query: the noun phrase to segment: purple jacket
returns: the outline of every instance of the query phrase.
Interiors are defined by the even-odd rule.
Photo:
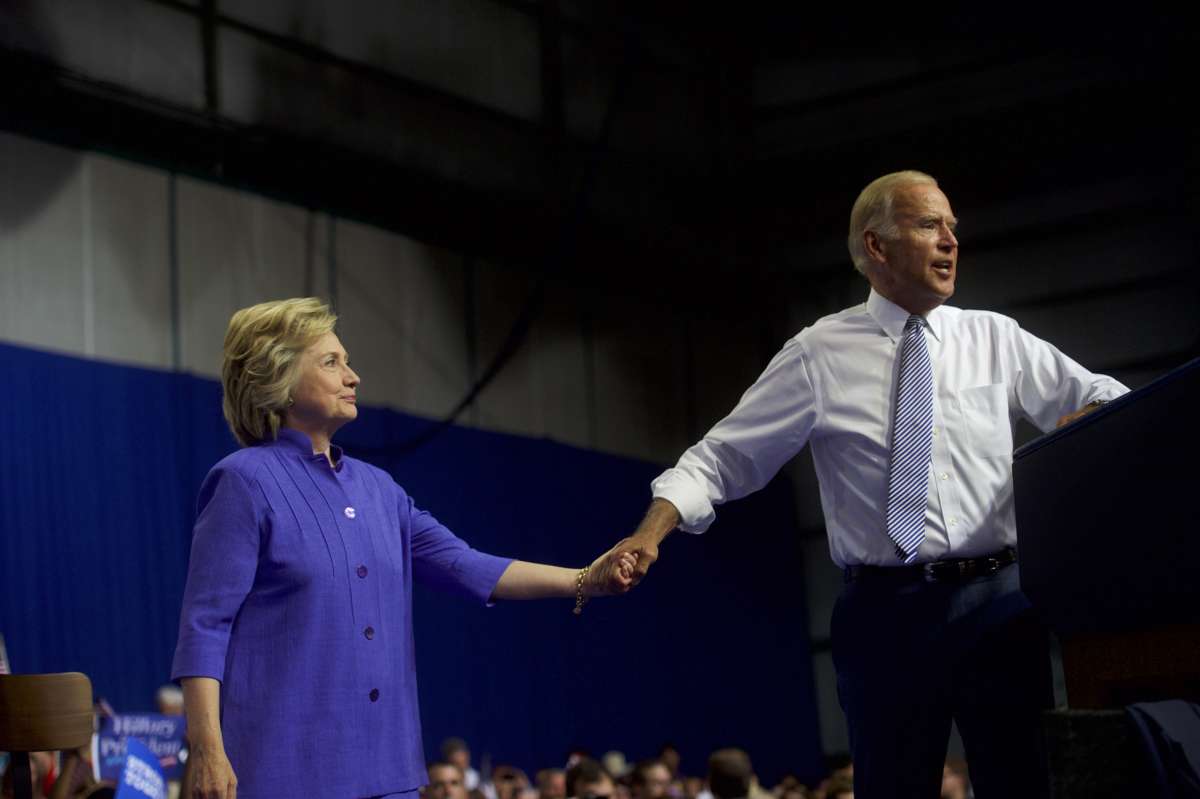
[[[411,608],[413,578],[486,602],[510,561],[474,551],[414,503],[386,472],[333,450],[339,467],[331,468],[324,455],[313,455],[307,435],[284,428],[277,441],[239,450],[213,466],[201,488],[172,677],[205,676],[221,681],[222,732],[226,751],[239,781],[238,795],[245,798],[289,796],[368,797],[413,790],[426,782],[419,721]]]

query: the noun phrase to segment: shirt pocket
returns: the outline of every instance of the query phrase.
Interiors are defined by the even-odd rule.
[[[1012,457],[1012,435],[1008,412],[1007,389],[1004,384],[991,384],[959,390],[958,401],[963,423],[966,428],[967,437],[977,456]]]

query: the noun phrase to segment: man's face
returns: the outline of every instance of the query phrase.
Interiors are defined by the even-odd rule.
[[[431,768],[429,773],[430,781],[427,791],[428,799],[466,799],[467,793],[463,781],[462,773],[457,767],[444,765]]]
[[[917,184],[901,188],[893,195],[893,218],[899,232],[895,239],[886,239],[873,233],[866,234],[874,237],[874,246],[868,242],[872,263],[868,276],[872,285],[880,294],[912,313],[923,314],[948,300],[954,294],[958,252],[958,243],[954,233],[957,223],[946,197],[935,185]]]

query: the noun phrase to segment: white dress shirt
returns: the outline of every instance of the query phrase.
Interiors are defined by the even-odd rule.
[[[811,441],[832,559],[839,567],[854,564],[899,565],[894,545],[886,534],[885,499],[899,346],[909,313],[872,290],[866,303],[823,318],[790,339],[732,411],[651,484],[653,495],[668,500],[679,510],[682,530],[700,534],[715,520],[714,505],[747,495],[765,485],[786,462]],[[916,562],[985,555],[1016,543],[1011,474],[1014,424],[1022,415],[1043,432],[1053,429],[1059,418],[1093,401],[1116,398],[1129,389],[1109,377],[1091,373],[1051,345],[1020,329],[1015,321],[999,314],[941,306],[925,315],[924,333],[934,372],[934,424],[925,535]]]

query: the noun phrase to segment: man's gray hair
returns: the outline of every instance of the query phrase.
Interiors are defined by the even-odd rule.
[[[906,170],[881,176],[870,183],[862,190],[851,211],[849,233],[847,242],[850,255],[856,269],[865,276],[867,266],[870,262],[864,242],[864,235],[869,229],[885,239],[893,239],[898,236],[899,231],[893,216],[894,195],[897,190],[914,185],[938,185],[936,180],[928,174],[913,170]]]

